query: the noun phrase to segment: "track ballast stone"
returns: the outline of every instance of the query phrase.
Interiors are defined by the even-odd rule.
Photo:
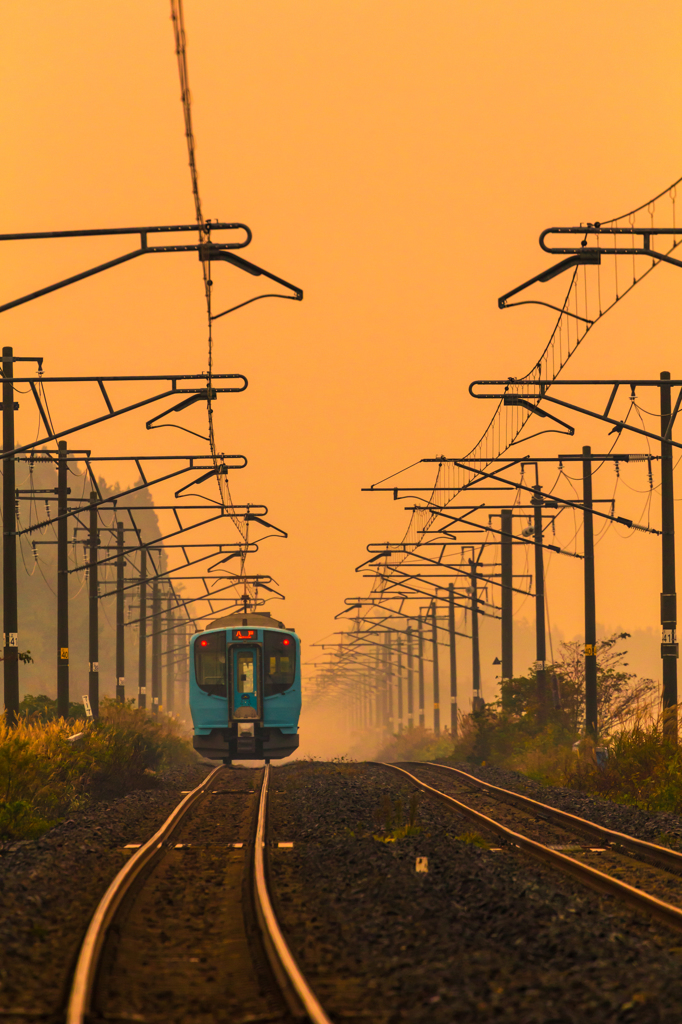
[[[294,841],[293,850],[271,850],[271,876],[276,906],[292,949],[332,1017],[387,1022],[555,1024],[601,1024],[636,1021],[640,1024],[679,1023],[682,1000],[682,937],[514,852],[485,849],[471,823],[424,795],[418,796],[421,834],[387,843],[372,837],[385,834],[386,809],[401,800],[404,816],[415,788],[385,768],[359,764],[298,763],[275,769],[270,817],[271,841]],[[416,874],[416,857],[428,857],[428,874]]]
[[[0,855],[0,1015],[21,1024],[20,1010],[27,1011],[26,1020],[35,1020],[38,1013],[56,1020],[62,1012],[70,975],[82,939],[91,916],[108,885],[129,856],[123,849],[129,843],[146,843],[181,799],[181,791],[196,788],[213,768],[207,761],[159,772],[156,788],[134,791],[119,799],[94,802],[34,841],[9,844]]]
[[[650,842],[676,846],[682,843],[682,817],[671,813],[646,811],[634,806],[620,803],[567,788],[543,785],[514,770],[492,766],[481,766],[443,761],[442,762],[492,784],[518,793],[576,815],[616,831],[622,832]]]

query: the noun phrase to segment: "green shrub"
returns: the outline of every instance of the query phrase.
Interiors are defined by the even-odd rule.
[[[127,704],[103,700],[99,720],[73,719],[44,719],[40,713],[31,713],[21,716],[16,727],[9,727],[4,718],[0,720],[0,841],[22,838],[34,838],[87,800],[96,797],[120,795],[133,789],[155,785],[154,772],[165,765],[193,761],[194,754],[186,740],[180,736],[174,723],[165,717],[157,719]],[[68,737],[83,731],[83,737],[75,743],[68,742]]]
[[[448,730],[439,735],[423,727],[416,727],[393,736],[376,755],[376,760],[390,762],[395,762],[415,760],[424,761],[432,761],[453,756],[453,743]]]
[[[57,719],[57,701],[52,699],[45,695],[34,696],[28,693],[19,704],[19,714],[32,720],[49,721]],[[70,702],[68,718],[85,719],[86,715],[83,703]]]
[[[661,718],[655,721],[639,721],[615,734],[606,741],[608,756],[604,764],[597,764],[588,749],[585,756],[572,758],[565,773],[565,784],[580,791],[592,793],[612,800],[635,805],[647,811],[682,813],[682,749],[663,733]]]

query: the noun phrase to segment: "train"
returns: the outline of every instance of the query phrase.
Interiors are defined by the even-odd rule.
[[[204,757],[229,764],[234,760],[269,760],[285,758],[297,750],[301,694],[300,640],[296,633],[265,612],[234,613],[217,619],[190,639],[190,685],[189,702],[194,727],[193,746]]]

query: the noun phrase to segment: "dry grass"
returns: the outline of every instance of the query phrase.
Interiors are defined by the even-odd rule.
[[[165,764],[193,760],[193,754],[187,742],[180,737],[173,722],[167,719],[154,720],[144,712],[105,700],[98,722],[81,719],[43,721],[40,717],[23,716],[14,728],[8,727],[4,719],[0,719],[0,841],[35,838],[62,818],[95,796],[116,796],[137,788],[154,784],[153,773]],[[75,743],[68,743],[68,737],[80,732],[85,735]]]
[[[568,763],[564,776],[564,784],[583,792],[588,792],[616,801],[635,805],[645,810],[682,814],[682,749],[663,734],[661,717],[654,720],[644,717],[628,727],[621,730],[606,741],[608,756],[604,764],[598,765],[588,745],[579,758],[574,756]]]
[[[431,730],[421,727],[416,727],[393,736],[376,755],[375,759],[392,763],[403,761],[433,761],[446,758],[450,759],[465,760],[469,757],[474,745],[476,733],[476,727],[471,716],[460,715],[458,734],[454,742],[449,730],[445,729],[438,735]]]

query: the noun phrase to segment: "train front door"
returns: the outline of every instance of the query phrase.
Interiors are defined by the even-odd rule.
[[[235,645],[232,649],[232,696],[233,718],[239,720],[253,720],[260,718],[259,683],[258,673],[259,665],[258,648],[250,646]]]

